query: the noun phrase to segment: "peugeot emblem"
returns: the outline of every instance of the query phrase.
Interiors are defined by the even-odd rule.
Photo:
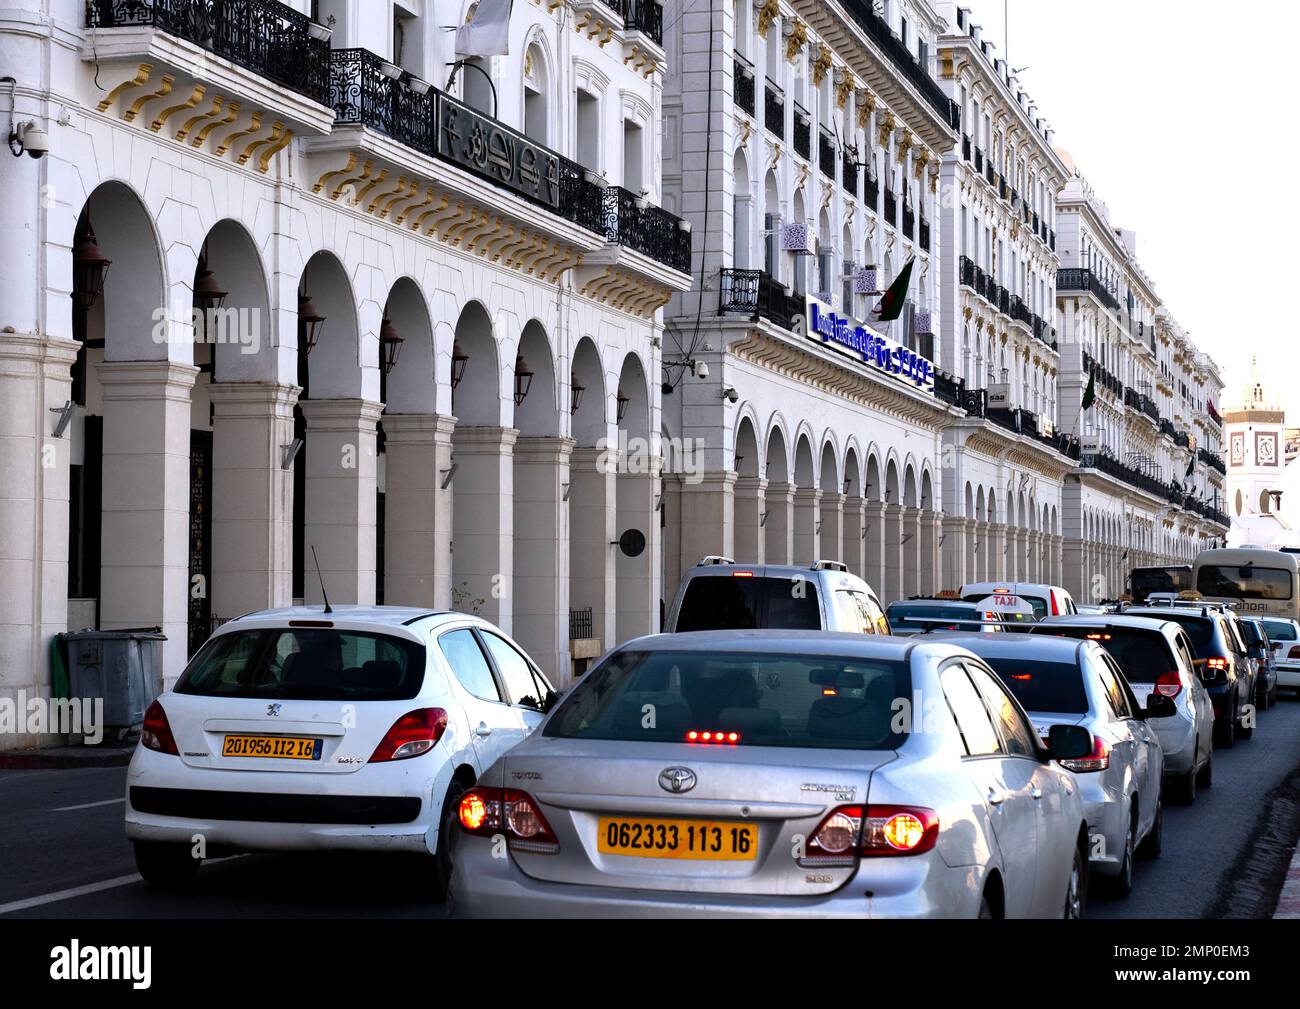
[[[688,768],[680,766],[665,768],[659,775],[659,784],[664,790],[676,793],[686,792],[694,788],[697,782],[696,774]]]
[[[267,717],[278,717],[280,713],[282,705],[279,703],[269,703],[267,707]]]

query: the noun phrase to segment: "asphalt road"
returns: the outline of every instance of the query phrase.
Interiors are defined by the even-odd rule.
[[[0,771],[0,902],[0,916],[68,918],[135,917],[147,918],[226,917],[444,917],[443,907],[420,895],[418,883],[427,866],[418,857],[341,855],[251,855],[206,863],[192,889],[180,894],[155,891],[139,880],[122,827],[125,768]],[[1121,901],[1094,891],[1089,917],[1202,917],[1222,911],[1244,889],[1266,885],[1242,867],[1242,858],[1260,845],[1260,818],[1267,796],[1300,767],[1300,702],[1284,699],[1270,711],[1262,713],[1254,738],[1215,753],[1214,787],[1200,792],[1194,807],[1166,807],[1163,857],[1139,863],[1133,895]]]

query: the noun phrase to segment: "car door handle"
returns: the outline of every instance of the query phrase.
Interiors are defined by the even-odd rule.
[[[1043,793],[1039,787],[1031,785],[1030,792],[1031,797],[1036,800],[1041,800]]]
[[[474,731],[476,736],[483,738],[485,738],[491,735],[493,730],[483,722],[480,722],[476,729]]]
[[[1004,801],[1006,797],[1005,793],[996,791],[993,787],[989,787],[987,796],[989,804],[996,806],[1001,805]]]

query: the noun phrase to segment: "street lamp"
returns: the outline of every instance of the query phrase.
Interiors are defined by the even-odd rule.
[[[571,374],[571,413],[576,414],[579,408],[585,388],[578,380],[576,376]]]
[[[193,293],[193,303],[205,314],[212,310],[221,308],[228,293],[222,290],[213,272],[208,266],[207,245],[206,240],[199,258]]]
[[[379,333],[381,364],[385,375],[389,375],[395,366],[402,345],[404,341],[390,320],[385,316],[382,322]]]
[[[104,255],[98,244],[88,212],[85,232],[75,246],[73,260],[74,269],[73,284],[73,296],[83,310],[89,310],[103,291],[106,274],[111,263]]]
[[[630,402],[630,397],[626,396],[621,388],[617,389],[616,402],[616,421],[621,424],[625,418]]]
[[[534,373],[528,366],[522,354],[517,354],[514,371],[514,401],[516,406],[521,406],[529,392]]]
[[[469,357],[464,352],[458,342],[454,340],[452,353],[451,374],[451,386],[454,390],[462,380]]]
[[[298,340],[300,352],[308,356],[317,344],[326,318],[318,313],[309,295],[305,291],[299,293],[298,317]]]

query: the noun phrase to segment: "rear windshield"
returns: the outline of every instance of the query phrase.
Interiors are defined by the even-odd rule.
[[[894,603],[887,608],[887,617],[892,628],[905,633],[910,630],[920,630],[943,626],[937,622],[944,618],[963,621],[961,625],[951,625],[950,629],[977,630],[968,622],[980,620],[984,615],[973,606],[956,604],[942,605],[922,605],[902,603]]]
[[[1019,658],[986,659],[1003,682],[1028,712],[1051,712],[1073,714],[1082,714],[1088,711],[1088,703],[1080,669],[1074,664],[1045,662]]]
[[[223,634],[210,640],[189,665],[176,686],[176,693],[239,698],[341,699],[349,701],[410,699],[421,689],[425,665],[425,648],[410,640],[369,633],[318,628],[248,630]]]
[[[692,579],[687,586],[675,625],[677,632],[757,628],[796,630],[820,630],[822,625],[817,583],[809,579],[797,578],[723,576],[700,576]]]
[[[1297,634],[1294,625],[1285,621],[1265,620],[1263,622],[1265,630],[1271,640],[1297,640]]]
[[[1177,592],[1191,587],[1191,573],[1189,568],[1181,567],[1171,568],[1140,568],[1132,570],[1131,579],[1131,591],[1135,601],[1144,601],[1151,592]]]
[[[542,732],[548,737],[634,741],[690,742],[689,733],[720,732],[734,745],[862,750],[895,750],[904,740],[904,720],[895,718],[895,700],[911,697],[910,677],[904,662],[810,655],[628,650],[616,652],[585,676],[564,699]]]
[[[1252,564],[1240,565],[1205,565],[1198,569],[1196,589],[1205,596],[1248,599],[1291,600],[1293,589],[1291,572],[1284,569],[1270,568]]]
[[[1212,618],[1207,618],[1196,615],[1169,612],[1157,614],[1150,614],[1161,620],[1167,620],[1177,623],[1184,628],[1196,651],[1198,657],[1203,657],[1214,644],[1214,622]]]
[[[1118,663],[1130,682],[1143,683],[1155,683],[1159,675],[1177,669],[1177,661],[1162,632],[1155,629],[1148,631],[1134,628],[1057,626],[1048,623],[1040,632],[1065,637],[1095,640],[1105,648]]]

